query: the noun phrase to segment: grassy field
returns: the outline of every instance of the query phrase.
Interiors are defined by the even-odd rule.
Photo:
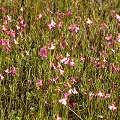
[[[0,116],[1,120],[120,120],[120,1],[118,0],[52,0],[0,0]]]

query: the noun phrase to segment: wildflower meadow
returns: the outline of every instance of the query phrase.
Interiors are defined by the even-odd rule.
[[[43,0],[0,0],[0,120],[120,120],[120,1],[118,0]]]

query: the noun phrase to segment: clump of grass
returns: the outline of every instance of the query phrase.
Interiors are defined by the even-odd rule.
[[[119,119],[120,115],[119,99],[120,83],[119,84],[120,78],[120,38],[119,23],[120,19],[119,2],[116,0],[110,1],[81,1],[77,2],[73,1],[42,1],[32,1],[24,0],[20,1],[16,0],[11,1],[7,0],[1,1],[0,16],[0,21],[1,25],[0,34],[1,37],[0,42],[0,97],[1,119],[9,119],[13,120],[26,119],[35,119],[48,120],[46,119],[66,120],[70,119],[75,120],[79,119],[84,120],[113,119]]]

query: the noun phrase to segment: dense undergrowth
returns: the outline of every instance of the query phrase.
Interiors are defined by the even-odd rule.
[[[99,119],[108,120],[120,120],[120,4],[119,0],[108,1],[94,0],[47,0],[43,1],[39,0],[1,0],[0,9],[0,76],[0,108],[1,112],[0,114],[1,120],[5,119],[18,120],[69,120],[101,120]]]

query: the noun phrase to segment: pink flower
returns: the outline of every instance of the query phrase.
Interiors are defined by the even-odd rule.
[[[4,25],[2,25],[2,29],[3,31],[7,30]]]
[[[115,17],[118,21],[119,20],[120,23],[120,15],[116,14]]]
[[[67,54],[69,53],[65,51],[65,53],[67,57],[71,55]]]
[[[42,18],[42,14],[38,14],[38,16],[37,14],[38,18]]]
[[[79,2],[75,2],[75,5],[79,4],[77,3]]]
[[[105,39],[110,40],[112,37],[112,35],[111,35],[107,37],[105,37]]]
[[[88,17],[87,20],[88,25],[89,24],[93,23]]]
[[[115,50],[112,48],[108,50],[113,51],[111,52],[115,53]]]
[[[52,50],[56,47],[53,45],[53,42],[52,42],[48,44],[48,49]]]
[[[51,18],[51,23],[47,25],[49,28],[49,29],[53,29],[51,28],[55,27],[56,24],[53,20],[53,18]]]
[[[61,91],[59,87],[56,89],[53,90],[59,92]]]
[[[111,96],[111,94],[107,94],[106,93],[105,98],[110,98]]]
[[[71,66],[74,66],[75,62],[74,64],[73,59],[71,59],[69,63]]]
[[[104,51],[98,53],[107,54],[104,50],[103,50]]]
[[[103,57],[103,62],[107,62],[108,61],[104,58],[106,57]]]
[[[71,29],[71,30],[76,32],[77,33],[79,29],[80,28],[76,26],[78,25],[74,24],[70,26],[69,29]]]
[[[75,86],[72,90],[73,95],[74,94],[78,94],[78,93],[75,88]]]
[[[91,99],[94,95],[94,93],[90,92],[89,91],[89,96]]]
[[[4,70],[6,73],[9,73],[9,69],[7,68],[8,69]]]
[[[60,21],[57,25],[57,26],[61,27],[63,23],[63,22]]]
[[[41,86],[42,86],[42,80],[40,79],[37,80],[39,81],[35,84]]]
[[[115,104],[110,105],[112,104],[108,105],[108,108],[111,110],[115,110],[117,108],[113,105]]]
[[[3,23],[3,24],[7,24],[7,20],[6,19]]]
[[[8,47],[6,48],[2,48],[5,50],[10,52],[9,48]]]
[[[24,23],[24,19],[19,21],[21,22],[19,23],[23,24]]]
[[[20,11],[23,11],[23,8],[21,6]]]
[[[62,67],[58,61],[57,63],[57,67],[61,68]]]
[[[10,69],[10,72],[15,73],[15,70],[19,68],[17,68],[13,67],[11,71]]]
[[[15,40],[15,38],[10,41],[12,41],[16,44],[20,44]]]
[[[16,29],[19,30],[21,28],[17,25],[15,25]]]
[[[59,61],[62,63],[67,64],[69,63],[69,58],[65,58],[65,57]]]
[[[28,55],[29,55],[29,52],[25,50],[22,52],[25,53]]]
[[[91,48],[91,50],[95,50],[96,49],[92,46],[88,48]]]
[[[83,64],[85,60],[85,59],[86,58],[81,57],[80,60],[82,60]]]
[[[47,57],[48,56],[46,46],[44,46],[44,48],[43,46],[39,52],[39,55],[42,56]]]
[[[103,97],[103,94],[100,90],[96,95],[96,96]]]
[[[120,42],[120,33],[118,33],[117,40],[118,38],[118,42]]]
[[[61,120],[61,117],[58,116],[58,114],[55,114],[55,116],[56,120]]]
[[[64,97],[64,98],[58,100],[58,102],[63,104],[64,105],[68,104],[67,103],[66,100],[68,99]]]
[[[7,19],[10,20],[12,19],[7,15]]]
[[[94,3],[95,3],[94,0],[89,0]]]
[[[74,82],[78,82],[75,80],[76,79],[71,77],[70,79],[72,79],[69,81]]]
[[[9,35],[10,33],[10,37],[11,36],[15,37],[15,30],[14,32],[11,28],[10,30],[5,32]]]
[[[5,79],[3,78],[5,77],[0,74],[0,75],[1,80]]]
[[[64,73],[63,75],[64,71],[59,68],[59,70],[60,74],[64,76]]]
[[[48,104],[46,100],[44,103],[45,105]]]

